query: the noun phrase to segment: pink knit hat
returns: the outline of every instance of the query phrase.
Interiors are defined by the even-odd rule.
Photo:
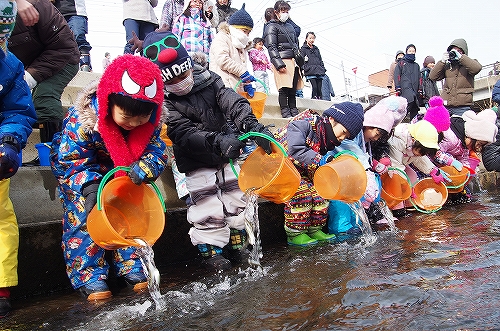
[[[396,125],[400,123],[406,114],[407,101],[405,98],[397,96],[390,96],[380,100],[377,104],[365,112],[363,124],[364,127],[373,127],[380,128],[389,133]]]
[[[429,107],[426,112],[423,119],[424,119],[431,123],[437,129],[438,133],[446,131],[450,128],[450,116],[448,110],[444,107],[442,98],[438,96],[432,96],[429,101]]]

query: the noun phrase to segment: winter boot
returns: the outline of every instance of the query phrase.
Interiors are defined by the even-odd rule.
[[[308,230],[308,234],[310,238],[315,239],[318,241],[323,241],[334,242],[336,238],[335,234],[327,234],[322,231],[322,226],[310,226]]]
[[[11,310],[12,309],[10,301],[10,292],[9,288],[0,288],[0,318],[3,318],[7,316]]]
[[[240,264],[248,259],[250,252],[246,249],[245,244],[247,240],[247,235],[245,230],[230,229],[230,242],[228,246],[228,250],[226,256],[232,263],[236,264]]]
[[[40,135],[40,139],[41,143],[52,142],[54,134],[61,131],[62,129],[62,121],[47,121],[45,122],[40,122],[39,125]]]
[[[287,118],[292,117],[292,115],[290,110],[287,106],[286,108],[281,108],[281,112],[282,118]]]
[[[99,280],[94,282],[89,283],[83,286],[78,289],[83,297],[85,297],[89,301],[102,300],[110,298],[112,294],[104,280]]]
[[[207,244],[198,244],[197,246],[204,260],[202,264],[207,270],[214,271],[220,271],[227,270],[231,268],[231,262],[227,259],[222,256],[222,248],[213,245]]]
[[[143,291],[147,289],[148,285],[148,282],[144,272],[140,271],[141,272],[131,272],[123,276],[124,279],[127,284],[128,285],[133,287],[133,291],[137,293],[143,292]]]
[[[299,112],[297,108],[295,107],[291,108],[290,109],[290,113],[292,117],[293,117],[299,114]]]
[[[79,63],[80,67],[80,71],[91,72],[92,72],[92,70],[90,58],[90,54],[85,54],[81,53],[80,56],[80,61]]]
[[[298,230],[292,229],[286,226],[285,225],[285,229],[287,236],[287,241],[289,245],[296,246],[308,246],[313,245],[318,243],[318,240],[312,238],[307,235],[305,230]]]

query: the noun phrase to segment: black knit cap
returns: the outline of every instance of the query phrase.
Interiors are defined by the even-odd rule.
[[[409,44],[406,48],[406,53],[407,53],[409,48],[412,47],[415,49],[416,52],[416,46],[413,44]]]
[[[241,9],[237,11],[232,15],[230,17],[228,21],[228,24],[236,27],[247,28],[252,29],[254,25],[252,17],[251,17],[245,9],[245,3],[244,3],[241,8]]]
[[[350,139],[352,139],[356,137],[362,129],[363,125],[364,115],[364,111],[362,106],[358,103],[346,102],[335,104],[328,109],[323,112],[323,115],[331,117],[337,122],[341,124],[346,128],[349,133]]]

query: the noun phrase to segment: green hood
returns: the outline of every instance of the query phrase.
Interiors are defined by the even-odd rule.
[[[462,49],[465,55],[468,55],[468,49],[466,41],[463,39],[455,39],[450,45],[447,50],[449,52],[454,46],[458,47]]]

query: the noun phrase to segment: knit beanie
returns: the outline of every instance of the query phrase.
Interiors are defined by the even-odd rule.
[[[334,104],[328,109],[323,112],[323,115],[331,117],[337,122],[341,124],[346,128],[349,133],[350,139],[354,139],[358,135],[361,130],[363,125],[364,113],[363,107],[359,103],[345,102]]]
[[[237,28],[241,28],[252,29],[254,25],[252,17],[251,17],[245,9],[245,3],[244,3],[241,8],[241,9],[237,11],[229,17],[228,24],[233,26]]]
[[[409,44],[406,48],[406,53],[407,53],[409,48],[412,47],[415,49],[416,52],[416,46],[413,44]]]
[[[14,28],[16,19],[17,10],[17,6],[15,1],[11,0],[12,1],[4,0],[0,0],[0,47],[5,54],[7,51],[7,42]]]
[[[146,36],[143,43],[143,55],[148,58],[160,68],[162,79],[165,83],[181,75],[193,67],[193,62],[186,50],[172,32],[168,31],[158,32],[160,31],[153,31]]]
[[[429,63],[436,63],[434,57],[430,56],[426,56],[423,63],[423,68],[426,68]]]
[[[465,135],[470,138],[477,140],[489,142],[491,143],[495,141],[498,130],[495,122],[497,117],[495,112],[491,109],[486,109],[476,114],[473,110],[465,111],[462,117],[465,122]]]
[[[444,107],[442,98],[438,96],[432,96],[429,101],[429,107],[426,112],[423,119],[431,123],[437,129],[438,133],[446,131],[450,128],[450,116],[448,110]]]
[[[399,124],[406,114],[407,101],[406,98],[395,96],[390,96],[380,100],[377,104],[365,112],[363,124],[364,127],[373,127],[382,129],[389,133],[391,132],[392,128]]]
[[[400,54],[405,55],[405,52],[401,50],[398,50],[396,53],[395,59],[397,59],[398,55]]]

